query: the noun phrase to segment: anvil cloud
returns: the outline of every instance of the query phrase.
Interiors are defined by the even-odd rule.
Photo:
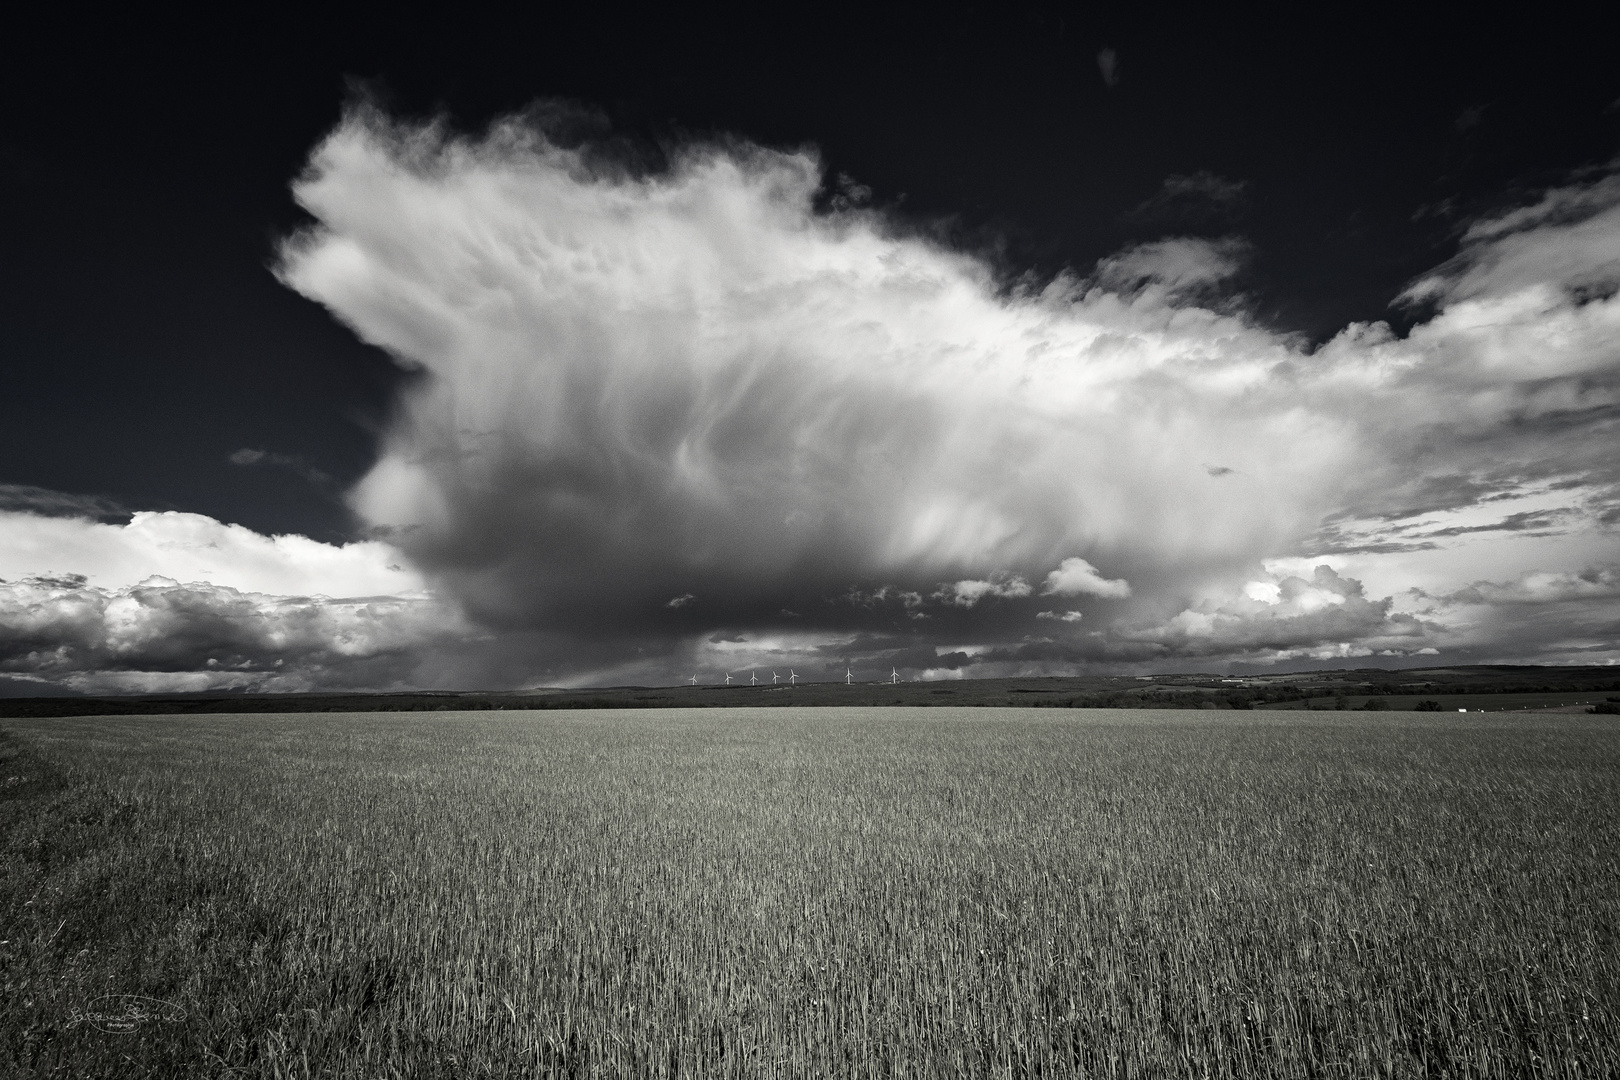
[[[1572,185],[1469,229],[1457,257],[1413,285],[1405,299],[1431,312],[1404,338],[1381,324],[1352,326],[1315,351],[1210,298],[1244,255],[1241,242],[1169,238],[1104,259],[1095,275],[1028,284],[845,200],[819,210],[823,176],[816,157],[736,143],[682,147],[665,172],[634,172],[512,121],[474,140],[358,110],[317,150],[295,193],[317,223],[284,247],[283,279],[425,377],[405,398],[378,465],[353,495],[356,509],[391,535],[430,579],[488,626],[570,631],[579,665],[630,662],[630,648],[703,659],[706,634],[767,638],[774,630],[821,631],[824,649],[850,651],[861,634],[968,636],[1007,650],[1054,627],[1033,621],[1048,594],[1082,597],[1103,616],[1046,651],[1071,660],[1362,651],[1443,644],[1446,627],[1338,584],[1336,618],[1278,611],[1242,587],[1316,579],[1262,573],[1265,559],[1445,547],[1452,577],[1473,563],[1456,539],[1424,541],[1485,506],[1510,512],[1555,490],[1565,518],[1511,558],[1513,573],[1574,573],[1614,561],[1612,423],[1619,381],[1620,192],[1612,174]],[[852,588],[923,597],[922,606],[838,604]],[[1438,585],[1443,577],[1413,561],[1413,576],[1390,593]]]

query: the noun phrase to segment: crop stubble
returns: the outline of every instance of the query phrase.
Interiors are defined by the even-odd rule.
[[[43,865],[24,820],[7,840],[5,911],[17,927],[5,948],[6,1060],[42,1076],[55,1066],[115,1076],[187,1063],[215,1075],[448,1076],[506,1075],[1596,1076],[1620,1070],[1619,730],[1606,717],[1490,718],[1475,716],[822,708],[703,711],[128,718],[6,722],[63,771],[64,786],[32,824],[51,823]],[[111,1036],[73,1018],[87,1000],[115,991],[177,1004],[186,1019]]]

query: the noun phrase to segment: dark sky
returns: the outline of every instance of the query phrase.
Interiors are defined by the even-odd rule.
[[[257,16],[170,16],[135,10],[9,14],[0,65],[9,110],[0,141],[4,212],[0,235],[0,482],[103,497],[131,509],[184,509],[251,527],[338,542],[354,532],[341,493],[370,466],[399,374],[390,362],[271,276],[274,243],[302,221],[288,187],[358,86],[404,117],[443,113],[465,130],[538,101],[566,98],[596,110],[645,153],[692,136],[734,133],[771,147],[819,146],[828,167],[874,189],[874,203],[994,256],[1007,275],[1089,269],[1126,242],[1174,233],[1244,236],[1253,254],[1240,284],[1261,320],[1319,341],[1351,321],[1402,317],[1386,306],[1404,284],[1454,251],[1458,223],[1517,191],[1532,192],[1620,150],[1620,67],[1588,8],[1550,6],[1496,20],[1473,8],[1418,15],[1351,8],[1239,14],[1215,8],[939,4],[888,15],[819,5],[768,18],[709,17],[672,4],[650,14],[606,4],[563,18],[546,5],[516,15],[454,7],[420,19],[396,10],[349,17],[277,7]],[[1166,177],[1205,174],[1241,187],[1225,200],[1159,198]],[[1106,86],[1097,57],[1114,49],[1117,83]],[[229,462],[244,447],[271,455],[250,467]]]

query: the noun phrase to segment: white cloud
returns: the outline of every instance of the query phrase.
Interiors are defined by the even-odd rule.
[[[1446,598],[1455,603],[1514,604],[1536,604],[1575,600],[1606,600],[1620,598],[1620,565],[1589,568],[1579,572],[1530,571],[1514,580],[1502,583],[1480,581]]]
[[[1128,582],[1122,579],[1109,580],[1103,578],[1096,568],[1084,559],[1077,557],[1071,557],[1063,560],[1059,567],[1048,574],[1041,595],[1059,595],[1063,596],[1090,595],[1108,598],[1123,598],[1130,596],[1131,590]]]
[[[986,597],[1013,599],[1027,597],[1032,591],[1028,583],[1017,575],[989,580],[963,580],[943,585],[934,593],[934,597],[949,605],[970,608]]]
[[[1236,239],[1211,240],[1189,237],[1177,237],[1138,244],[1102,260],[1097,264],[1096,279],[1101,286],[1119,293],[1139,293],[1150,289],[1161,295],[1177,295],[1195,292],[1220,283],[1241,269],[1248,245]]]
[[[1269,582],[1247,582],[1239,594],[1201,602],[1156,625],[1115,628],[1120,641],[1157,644],[1174,656],[1221,655],[1263,662],[1304,657],[1322,658],[1341,655],[1368,655],[1376,649],[1415,651],[1443,627],[1395,610],[1392,598],[1368,599],[1361,582],[1340,576],[1324,563],[1314,567],[1309,578],[1288,575]]]
[[[1060,612],[1055,610],[1037,612],[1036,618],[1056,620],[1072,623],[1081,621],[1083,617],[1082,611],[1070,610]]]
[[[343,597],[421,593],[426,583],[394,546],[375,540],[332,546],[297,535],[265,536],[239,525],[224,524],[203,515],[175,512],[138,512],[124,525],[106,524],[75,517],[47,517],[28,512],[0,511],[0,580],[34,575],[83,574],[92,585],[114,589],[135,584],[155,574],[181,581],[203,581],[248,592],[276,595],[321,595]]]
[[[76,689],[95,691],[217,689],[301,690],[319,686],[389,686],[421,682],[420,654],[425,648],[467,638],[472,632],[449,608],[425,596],[337,599],[321,596],[271,596],[203,582],[183,583],[157,575],[131,586],[109,589],[89,585],[82,575],[0,580],[0,673],[23,675]]]
[[[1339,411],[1317,413],[1289,367],[1293,346],[1235,316],[1169,305],[1161,289],[1128,299],[1065,277],[1036,292],[1003,294],[983,263],[891,229],[874,211],[816,214],[817,161],[748,147],[689,148],[666,176],[594,173],[586,158],[509,124],[482,141],[442,140],[356,114],[318,152],[297,195],[321,224],[286,249],[284,279],[427,376],[410,394],[354,504],[371,522],[412,528],[399,541],[430,574],[487,617],[549,624],[566,619],[638,621],[645,595],[779,593],[778,607],[805,610],[794,590],[858,581],[921,592],[931,580],[985,580],[998,568],[1039,575],[1078,548],[1127,567],[1206,566],[1286,548],[1340,502],[1362,444]],[[1247,491],[1213,487],[1201,463],[1215,457],[1253,479]],[[1176,284],[1209,277],[1179,270],[1163,273]]]

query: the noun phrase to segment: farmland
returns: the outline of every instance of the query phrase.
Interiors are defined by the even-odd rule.
[[[1067,676],[881,681],[806,678],[795,685],[773,682],[769,671],[737,676],[731,685],[716,683],[725,673],[708,672],[708,681],[693,685],[550,688],[495,692],[249,693],[229,692],[109,696],[0,697],[0,717],[388,711],[497,711],[547,709],[770,708],[889,706],[925,707],[1188,708],[1250,709],[1255,708],[1357,708],[1376,697],[1392,709],[1410,709],[1422,700],[1437,700],[1451,712],[1459,708],[1490,710],[1592,705],[1620,693],[1620,668],[1609,666],[1525,666],[1477,665],[1421,669],[1340,669],[1227,676],[1205,673]],[[765,675],[757,686],[747,680]]]
[[[1612,716],[1329,712],[780,707],[774,708],[8,719],[0,746],[0,1071],[19,1076],[1327,1076],[1596,1076],[1620,1072],[1620,728]]]

